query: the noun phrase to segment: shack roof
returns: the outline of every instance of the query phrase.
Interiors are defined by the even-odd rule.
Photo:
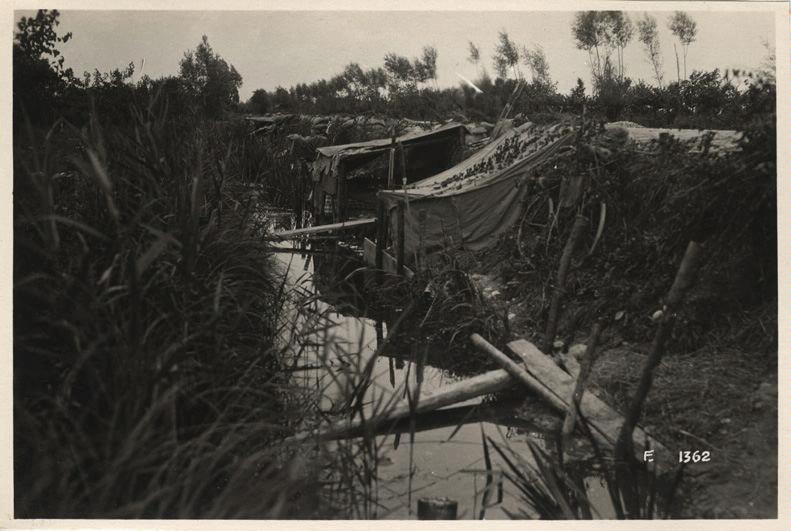
[[[368,141],[339,145],[321,147],[317,149],[319,157],[333,157],[337,155],[343,158],[359,156],[364,157],[389,148],[392,144],[392,138],[382,138]],[[432,137],[451,136],[456,133],[461,129],[468,130],[464,124],[456,123],[448,123],[432,130],[424,131],[415,131],[407,133],[396,138],[396,141],[408,146],[408,145],[422,142],[432,139]]]

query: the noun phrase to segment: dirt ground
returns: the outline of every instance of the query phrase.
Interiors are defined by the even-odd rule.
[[[640,423],[676,454],[680,451],[705,450],[711,452],[711,462],[687,465],[679,496],[682,518],[777,518],[777,364],[768,363],[763,353],[754,353],[718,344],[708,344],[696,351],[666,355],[654,374],[653,385],[647,399]],[[606,342],[610,346],[601,352],[592,372],[590,389],[618,410],[626,409],[642,370],[651,338],[639,345],[620,341],[614,333]],[[484,295],[500,311],[508,316],[512,336],[530,338],[535,324],[526,321],[522,310],[527,301],[506,298],[507,288],[493,275],[476,274],[472,276]],[[574,343],[585,344],[584,338]]]

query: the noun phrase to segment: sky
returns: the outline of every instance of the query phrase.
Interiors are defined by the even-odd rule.
[[[491,58],[499,30],[506,30],[517,44],[542,47],[547,57],[551,74],[561,92],[568,92],[580,76],[587,84],[590,77],[587,52],[576,48],[571,31],[573,11],[514,12],[306,11],[98,11],[62,10],[58,33],[73,32],[73,39],[61,46],[66,64],[78,74],[88,70],[108,71],[135,62],[135,80],[144,74],[154,77],[178,73],[178,64],[186,50],[194,49],[205,33],[214,50],[242,74],[241,100],[246,100],[256,88],[273,89],[330,77],[340,72],[347,63],[356,62],[365,67],[382,66],[385,53],[392,52],[416,58],[424,45],[433,45],[438,51],[438,84],[443,87],[459,84],[458,74],[473,79],[477,68],[467,61],[469,40],[480,46],[483,66],[493,75]],[[723,68],[757,68],[767,53],[764,42],[774,43],[773,13],[762,12],[689,12],[698,24],[697,41],[690,46],[686,70]],[[626,74],[633,79],[653,80],[652,70],[636,37],[627,47],[624,54]],[[666,81],[676,76],[673,36],[666,24],[671,11],[648,12],[658,19]],[[634,22],[643,11],[626,11]],[[16,19],[31,12],[16,12]]]

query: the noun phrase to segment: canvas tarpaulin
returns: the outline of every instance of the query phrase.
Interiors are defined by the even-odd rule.
[[[570,126],[540,126],[526,124],[521,127],[510,131],[461,163],[443,172],[398,190],[381,191],[378,195],[384,201],[390,225],[391,234],[396,234],[398,220],[396,215],[396,208],[404,214],[404,241],[405,255],[410,258],[421,249],[427,253],[446,248],[460,248],[473,251],[485,249],[495,243],[500,235],[516,222],[520,212],[520,205],[527,191],[526,179],[555,154],[573,141],[575,134]]]
[[[560,150],[574,141],[575,131],[569,126],[537,126],[529,123],[508,132],[456,166],[398,190],[381,191],[378,195],[385,203],[391,234],[398,234],[396,209],[404,212],[404,244],[406,258],[412,257],[421,249],[427,253],[446,248],[464,249],[478,251],[493,245],[503,233],[517,221],[521,210],[520,205],[527,192],[528,177],[535,173]],[[740,132],[727,130],[694,130],[646,128],[633,124],[616,124],[605,124],[605,130],[622,136],[624,142],[628,140],[642,145],[658,141],[665,135],[690,144],[690,151],[700,151],[705,143],[712,151],[725,152],[739,149]]]

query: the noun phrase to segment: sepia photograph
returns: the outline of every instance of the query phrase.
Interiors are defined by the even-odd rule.
[[[464,8],[227,9],[15,9],[12,15],[10,158],[13,189],[6,240],[13,253],[9,411],[14,519],[233,520],[773,520],[778,518],[778,180],[777,47],[789,17],[776,3],[646,2],[544,4],[510,9]]]

